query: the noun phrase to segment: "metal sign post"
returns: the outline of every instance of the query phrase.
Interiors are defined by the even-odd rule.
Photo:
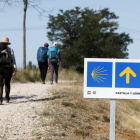
[[[110,140],[115,140],[115,124],[116,110],[116,99],[111,99],[110,102]]]

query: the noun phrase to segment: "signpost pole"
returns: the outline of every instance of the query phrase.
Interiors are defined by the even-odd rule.
[[[115,140],[115,124],[116,110],[116,99],[111,99],[110,102],[110,140]]]

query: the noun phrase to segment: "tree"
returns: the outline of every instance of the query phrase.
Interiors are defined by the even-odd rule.
[[[33,64],[32,66],[32,70],[37,70],[37,66]]]
[[[4,2],[3,8],[1,9],[0,10],[0,11],[4,11],[3,10],[6,4],[10,6],[15,5],[21,5],[22,2],[24,6],[23,10],[24,8],[23,23],[23,69],[26,69],[26,16],[27,8],[30,7],[34,8],[39,14],[39,16],[45,15],[44,14],[45,12],[49,12],[43,9],[39,6],[41,1],[43,0],[0,0],[0,2]]]
[[[50,29],[50,31],[46,33],[50,41],[58,40],[60,43],[60,48],[64,62],[64,66],[67,68],[71,67],[69,66],[74,66],[76,70],[78,70],[83,71],[84,63],[84,58],[128,58],[128,51],[127,46],[134,41],[129,37],[129,34],[123,33],[117,33],[118,25],[118,23],[114,21],[119,18],[112,12],[110,12],[108,8],[98,11],[93,11],[95,10],[86,8],[82,10],[78,7],[75,7],[75,9],[63,11],[64,10],[60,10],[60,13],[56,15],[58,16],[49,15],[48,29]]]
[[[27,65],[27,69],[30,70],[37,70],[37,66],[33,64],[32,65],[32,61],[29,61]]]
[[[33,66],[31,61],[29,61],[27,67],[27,69],[32,70]]]

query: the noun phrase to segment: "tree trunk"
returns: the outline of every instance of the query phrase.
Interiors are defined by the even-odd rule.
[[[28,0],[23,0],[24,6],[24,10],[23,23],[23,69],[26,69],[26,14],[27,10]]]

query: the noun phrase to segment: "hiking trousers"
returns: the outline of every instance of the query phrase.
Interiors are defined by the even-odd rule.
[[[2,103],[3,99],[3,86],[5,85],[6,98],[9,102],[10,99],[9,97],[10,91],[10,82],[12,77],[13,69],[12,67],[1,67],[0,65],[0,103]]]
[[[41,78],[41,80],[45,82],[47,71],[48,67],[48,63],[44,63],[40,62],[38,64],[39,66]]]
[[[55,81],[57,84],[58,80],[58,68],[60,66],[56,64],[58,63],[51,63],[50,61],[50,82],[53,83],[53,75],[55,71]]]

